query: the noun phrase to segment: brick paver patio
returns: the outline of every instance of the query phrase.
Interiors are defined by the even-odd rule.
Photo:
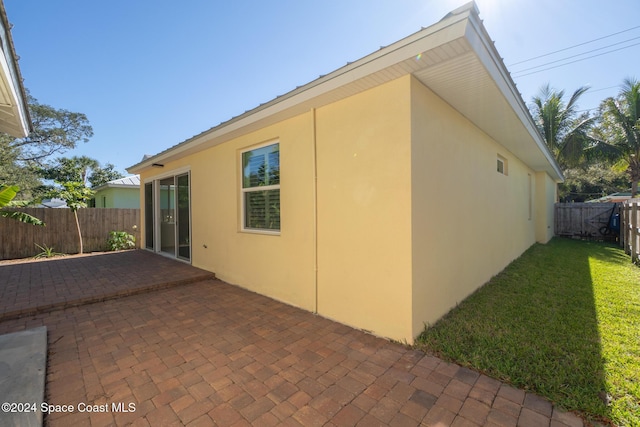
[[[21,316],[100,301],[202,280],[213,277],[213,273],[195,268],[187,264],[159,256],[143,250],[101,253],[17,263],[0,264],[0,321]]]
[[[68,297],[66,308],[0,321],[0,334],[47,325],[49,350],[45,401],[50,405],[74,405],[74,413],[54,413],[44,418],[47,426],[165,425],[220,426],[264,425],[307,426],[378,426],[429,426],[583,426],[581,419],[552,407],[548,401],[475,372],[370,335],[214,279],[76,306]],[[164,270],[171,266],[181,270],[190,266],[138,251],[124,253],[134,261],[120,259],[116,266],[108,257],[86,257],[96,263],[105,262],[112,267],[88,266],[89,271],[113,272],[123,282],[144,281],[151,272],[174,283],[177,277]],[[96,275],[71,274],[80,289],[104,285]],[[6,265],[0,267],[0,288],[13,286],[6,277],[26,283],[24,268],[8,277]],[[79,412],[79,405],[107,405],[108,412]],[[32,281],[47,281],[44,273],[29,273]],[[114,411],[119,403],[121,408],[134,409],[129,412]],[[188,274],[195,276],[203,271],[195,269]],[[123,277],[122,270],[128,270],[132,276]],[[62,267],[46,267],[64,273]]]

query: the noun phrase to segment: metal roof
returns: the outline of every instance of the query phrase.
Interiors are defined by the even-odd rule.
[[[140,184],[140,175],[134,175],[126,177],[110,181],[95,188],[93,190],[97,191],[102,189],[109,188],[139,188]]]
[[[128,172],[137,173],[157,163],[168,162],[220,144],[263,127],[295,116],[345,98],[406,75],[411,74],[487,134],[536,171],[545,171],[556,181],[563,181],[562,172],[548,149],[511,77],[481,21],[476,4],[471,2],[451,12],[438,22],[358,60],[227,121],[128,168]]]

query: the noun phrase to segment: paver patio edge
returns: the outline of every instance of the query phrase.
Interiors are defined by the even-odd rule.
[[[215,273],[194,267],[189,264],[143,250],[108,252],[89,256],[85,255],[59,258],[43,261],[0,265],[0,301],[4,302],[0,308],[0,321],[14,319],[108,300],[180,286],[215,278]]]
[[[216,279],[214,272],[197,277],[194,277],[186,279],[151,285],[135,289],[130,289],[118,291],[104,295],[88,297],[42,305],[32,308],[21,309],[0,314],[0,322],[19,318],[25,316],[29,316],[46,313],[59,310],[116,299],[129,296],[141,294],[172,287],[186,285],[199,282]]]

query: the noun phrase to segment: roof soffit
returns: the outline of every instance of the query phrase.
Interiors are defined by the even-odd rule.
[[[5,6],[0,0],[0,43],[1,47],[0,62],[0,108],[2,112],[0,119],[0,130],[18,138],[22,138],[28,135],[32,128],[32,126],[27,104],[27,98],[24,87],[11,34],[11,27],[6,14]]]
[[[548,150],[533,121],[527,108],[488,35],[476,16],[472,16],[468,21],[464,39],[450,42],[467,45],[467,50],[456,57],[415,72],[414,76],[488,135],[536,170],[544,170],[555,180],[562,181],[562,174],[559,167]]]

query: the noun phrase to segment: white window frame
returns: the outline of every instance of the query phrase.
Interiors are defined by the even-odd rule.
[[[496,168],[497,172],[506,176],[508,176],[508,163],[507,159],[499,154],[497,156]],[[501,164],[502,164],[502,171],[500,171],[499,166],[497,166]]]
[[[247,228],[246,225],[245,193],[251,192],[275,190],[280,190],[281,188],[280,184],[257,187],[244,188],[244,179],[243,154],[248,152],[257,150],[269,146],[276,145],[280,148],[280,140],[272,140],[267,142],[256,145],[240,150],[239,155],[239,169],[240,204],[240,231],[248,233],[271,235],[279,236],[281,233],[281,223],[280,225],[280,229],[276,230],[253,228]]]

